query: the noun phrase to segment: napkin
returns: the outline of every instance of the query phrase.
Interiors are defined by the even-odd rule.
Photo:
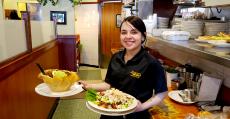
[[[204,74],[202,78],[202,80],[198,96],[198,101],[215,101],[221,85],[222,84],[222,80],[214,77],[208,76]]]

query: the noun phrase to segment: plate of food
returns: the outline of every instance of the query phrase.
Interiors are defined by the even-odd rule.
[[[82,86],[77,83],[75,83],[71,86],[69,90],[60,92],[56,92],[52,91],[46,83],[42,83],[38,85],[35,87],[35,92],[40,95],[48,97],[65,97],[74,95],[79,93],[83,91]]]
[[[175,101],[182,104],[191,104],[196,103],[195,98],[194,100],[194,95],[192,94],[190,90],[176,90],[174,91],[170,91],[168,94],[169,98],[170,98]]]
[[[79,93],[83,91],[82,86],[75,81],[78,81],[80,79],[77,74],[76,72],[69,71],[65,70],[51,69],[47,69],[38,74],[38,79],[43,80],[44,83],[42,83],[36,86],[35,88],[35,92],[41,95],[49,97],[64,97],[73,95]]]
[[[119,90],[114,88],[112,88],[110,89],[105,91],[99,92],[97,92],[93,90],[88,90],[86,94],[86,99],[89,106],[98,111],[100,111],[108,113],[114,113],[118,114],[123,113],[131,113],[136,107],[138,103],[135,97],[134,97]]]
[[[120,116],[129,114],[134,112],[135,110],[135,108],[131,110],[127,111],[119,112],[110,112],[99,110],[91,106],[90,105],[87,101],[86,103],[86,107],[90,110],[96,113],[103,114],[101,115],[114,116]]]
[[[202,42],[207,42],[205,43],[209,42],[222,43],[226,43],[230,42],[230,34],[227,34],[223,32],[220,32],[216,35],[212,35],[214,36],[208,35],[204,36],[200,36],[196,39],[194,39],[195,41]]]
[[[198,39],[194,39],[195,41],[203,43],[207,43],[208,41],[209,40]]]

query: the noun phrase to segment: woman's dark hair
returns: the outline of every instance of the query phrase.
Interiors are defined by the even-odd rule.
[[[12,10],[10,13],[10,19],[14,19],[19,20],[20,19],[18,15],[16,10]]]
[[[128,22],[134,26],[137,30],[139,30],[146,40],[146,33],[145,35],[146,31],[146,28],[144,23],[141,18],[140,18],[136,16],[130,16],[126,18],[122,21],[122,22],[120,26],[120,31],[121,29],[121,27],[123,23],[127,21]]]

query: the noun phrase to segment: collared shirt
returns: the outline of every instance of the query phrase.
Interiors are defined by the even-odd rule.
[[[167,87],[164,70],[159,61],[152,56],[143,48],[141,48],[141,50],[130,60],[125,63],[124,58],[124,57],[126,50],[121,51],[116,53],[113,55],[108,68],[106,76],[105,82],[109,83],[111,86],[120,90],[133,96],[142,102],[144,102],[148,100],[148,99],[152,97],[154,90],[154,94],[155,94],[167,91]]]

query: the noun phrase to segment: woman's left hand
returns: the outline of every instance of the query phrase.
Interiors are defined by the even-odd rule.
[[[144,110],[143,107],[142,103],[138,100],[137,99],[138,103],[136,109],[135,107],[135,112],[139,112]]]

